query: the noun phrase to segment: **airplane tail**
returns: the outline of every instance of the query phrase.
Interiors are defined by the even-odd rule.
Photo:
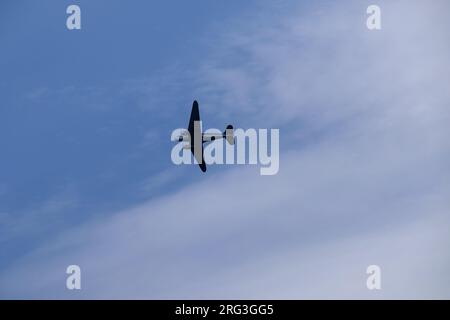
[[[231,145],[234,145],[234,136],[233,127],[232,125],[228,125],[223,133],[223,138],[225,138],[227,142]]]

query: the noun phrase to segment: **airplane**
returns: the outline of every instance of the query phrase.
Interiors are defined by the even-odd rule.
[[[184,130],[181,134],[178,139],[179,142],[186,141],[190,143],[182,147],[185,149],[190,149],[198,163],[202,172],[206,172],[206,165],[204,160],[203,151],[203,144],[206,142],[211,142],[217,139],[225,138],[230,145],[234,145],[233,125],[228,125],[225,130],[222,134],[212,134],[202,133],[199,110],[198,102],[194,100],[187,130]]]

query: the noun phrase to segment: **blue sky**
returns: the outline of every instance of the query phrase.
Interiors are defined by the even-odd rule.
[[[448,297],[448,233],[450,188],[448,126],[449,43],[445,0],[431,6],[419,1],[381,2],[383,30],[370,32],[365,26],[367,2],[229,1],[151,1],[45,1],[3,1],[0,5],[0,97],[0,298],[259,298],[346,297],[369,298]],[[255,166],[212,166],[205,175],[192,166],[174,166],[170,159],[170,132],[187,124],[192,99],[198,99],[205,127],[222,128],[230,122],[241,128],[279,128],[281,140],[280,171],[276,176],[262,177]],[[383,291],[375,293],[365,289],[365,268],[370,264],[380,264],[386,280]],[[65,267],[77,263],[82,269],[83,289],[76,293],[65,289]],[[67,31],[65,8],[77,3],[82,9],[82,30]]]
[[[7,26],[2,33],[2,71],[5,76],[1,84],[2,106],[2,187],[1,212],[17,212],[16,217],[25,212],[36,210],[50,200],[65,206],[54,218],[59,227],[50,229],[55,232],[109,209],[115,209],[163,193],[165,189],[157,187],[148,192],[141,189],[143,184],[163,170],[171,166],[170,157],[171,144],[165,140],[174,128],[186,125],[193,96],[191,83],[195,78],[195,67],[204,54],[201,38],[207,24],[232,16],[238,6],[231,2],[225,6],[212,6],[206,1],[188,5],[180,2],[149,3],[140,1],[132,5],[125,5],[119,1],[78,2],[83,12],[82,31],[69,32],[65,27],[66,8],[71,2],[44,1],[39,3],[25,1],[17,4],[6,4],[1,19]],[[34,236],[39,236],[39,229],[18,236],[22,239],[30,237],[27,241],[12,242],[3,253],[2,264],[8,264],[11,255],[20,256],[33,247]],[[147,88],[152,81],[164,86],[151,94]],[[181,178],[171,189],[175,189],[185,183]],[[44,225],[54,223],[47,220]]]

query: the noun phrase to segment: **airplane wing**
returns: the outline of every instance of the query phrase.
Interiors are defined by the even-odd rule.
[[[203,155],[203,144],[202,146],[201,159],[196,159],[202,172],[206,172],[206,166]],[[195,158],[195,154],[193,148],[191,150],[194,155]]]
[[[188,128],[191,138],[191,151],[196,159],[201,169],[204,173],[206,170],[206,166],[203,155],[203,145],[200,126],[195,126],[194,123],[196,121],[200,121],[199,109],[198,102],[194,100],[193,104],[190,118]],[[196,137],[200,137],[200,143],[198,147],[201,147],[201,153],[197,152],[195,148],[196,144],[195,139],[199,139]]]
[[[199,164],[200,168],[202,172],[206,172],[206,165],[204,162],[201,164]]]
[[[198,102],[194,100],[193,104],[189,122],[188,126],[188,130],[191,135],[191,139],[193,137],[194,131],[194,122],[196,121],[200,121],[199,109]]]

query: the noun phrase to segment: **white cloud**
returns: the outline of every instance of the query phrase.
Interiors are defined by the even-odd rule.
[[[55,239],[41,250],[17,264],[1,278],[3,295],[33,297],[143,298],[270,297],[447,297],[448,289],[442,285],[448,259],[447,244],[450,239],[444,228],[450,221],[447,211],[450,189],[444,184],[435,184],[433,189],[428,188],[431,178],[413,177],[419,181],[397,182],[398,178],[413,172],[401,172],[401,162],[380,168],[375,165],[383,157],[375,152],[359,156],[343,152],[342,147],[351,150],[354,146],[346,144],[325,150],[319,147],[287,155],[283,170],[278,176],[255,178],[257,170],[235,170],[226,176],[208,178],[205,182],[172,195],[117,214]],[[82,267],[84,286],[79,296],[63,288],[65,265],[78,264]],[[382,293],[365,292],[365,266],[375,263],[382,267],[384,278]]]

